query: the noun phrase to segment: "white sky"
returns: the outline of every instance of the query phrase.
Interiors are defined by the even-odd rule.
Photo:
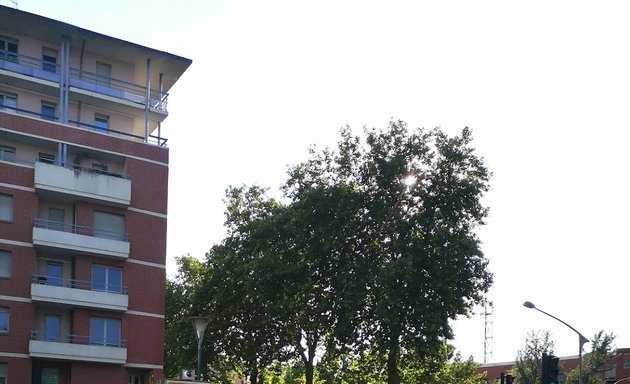
[[[492,213],[480,236],[496,282],[489,295],[494,302],[492,362],[514,360],[529,331],[550,330],[556,340],[556,352],[563,356],[577,354],[578,336],[562,324],[521,305],[526,299],[567,322],[588,337],[601,329],[617,334],[617,347],[630,347],[625,298],[629,267],[627,237],[630,208],[627,197],[630,84],[630,23],[626,20],[630,6],[626,1],[392,1],[311,1],[113,0],[109,2],[20,0],[18,8],[193,59],[193,64],[171,91],[168,118],[162,128],[169,141],[171,161],[169,203],[168,272],[174,274],[174,256],[189,254],[200,257],[223,236],[223,195],[227,185],[256,184],[276,188],[285,178],[286,166],[305,159],[308,144],[335,145],[341,125],[385,127],[391,118],[406,120],[411,127],[441,127],[452,134],[467,125],[473,129],[476,147],[494,174],[487,200]],[[455,344],[462,354],[483,362],[484,322],[480,316],[455,322]]]

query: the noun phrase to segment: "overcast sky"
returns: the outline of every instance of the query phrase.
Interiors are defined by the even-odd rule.
[[[169,115],[163,127],[170,149],[168,272],[174,274],[174,256],[189,254],[200,257],[223,236],[223,195],[227,185],[257,184],[275,189],[285,178],[286,166],[306,159],[308,145],[335,145],[340,127],[348,123],[359,133],[363,126],[384,128],[391,119],[403,119],[412,127],[441,128],[453,134],[466,126],[472,127],[476,148],[494,174],[486,201],[492,212],[480,235],[496,281],[488,297],[494,301],[491,362],[514,360],[529,331],[551,330],[559,356],[578,355],[578,335],[558,322],[521,305],[526,299],[567,322],[589,338],[599,330],[617,334],[617,347],[630,347],[630,331],[624,318],[628,313],[625,302],[630,265],[628,245],[628,158],[630,79],[628,4],[624,1],[377,1],[361,0],[269,1],[139,1],[113,0],[109,2],[20,0],[18,8],[193,59],[193,64],[170,92]],[[455,322],[456,337],[453,343],[463,355],[484,361],[484,322],[481,316]]]

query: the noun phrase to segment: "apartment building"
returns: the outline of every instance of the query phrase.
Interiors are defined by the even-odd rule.
[[[160,126],[167,116],[168,92],[192,62],[188,59],[8,7],[0,6],[0,384],[124,383],[139,384],[162,378],[163,362],[168,167],[169,153]]]

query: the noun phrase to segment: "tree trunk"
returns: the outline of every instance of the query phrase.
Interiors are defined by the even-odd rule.
[[[257,384],[258,376],[258,369],[256,365],[250,372],[249,379],[250,384]]]
[[[398,361],[399,353],[398,346],[390,347],[387,359],[387,378],[388,376],[387,383],[390,384],[400,384],[401,381],[400,376],[398,369]]]
[[[314,376],[314,366],[312,361],[309,361],[305,366],[305,377],[306,379],[305,384],[313,384]]]

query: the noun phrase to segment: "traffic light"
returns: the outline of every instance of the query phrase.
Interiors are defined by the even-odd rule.
[[[559,358],[552,355],[543,354],[542,359],[542,369],[541,384],[558,384],[558,375],[559,371],[558,366]]]

